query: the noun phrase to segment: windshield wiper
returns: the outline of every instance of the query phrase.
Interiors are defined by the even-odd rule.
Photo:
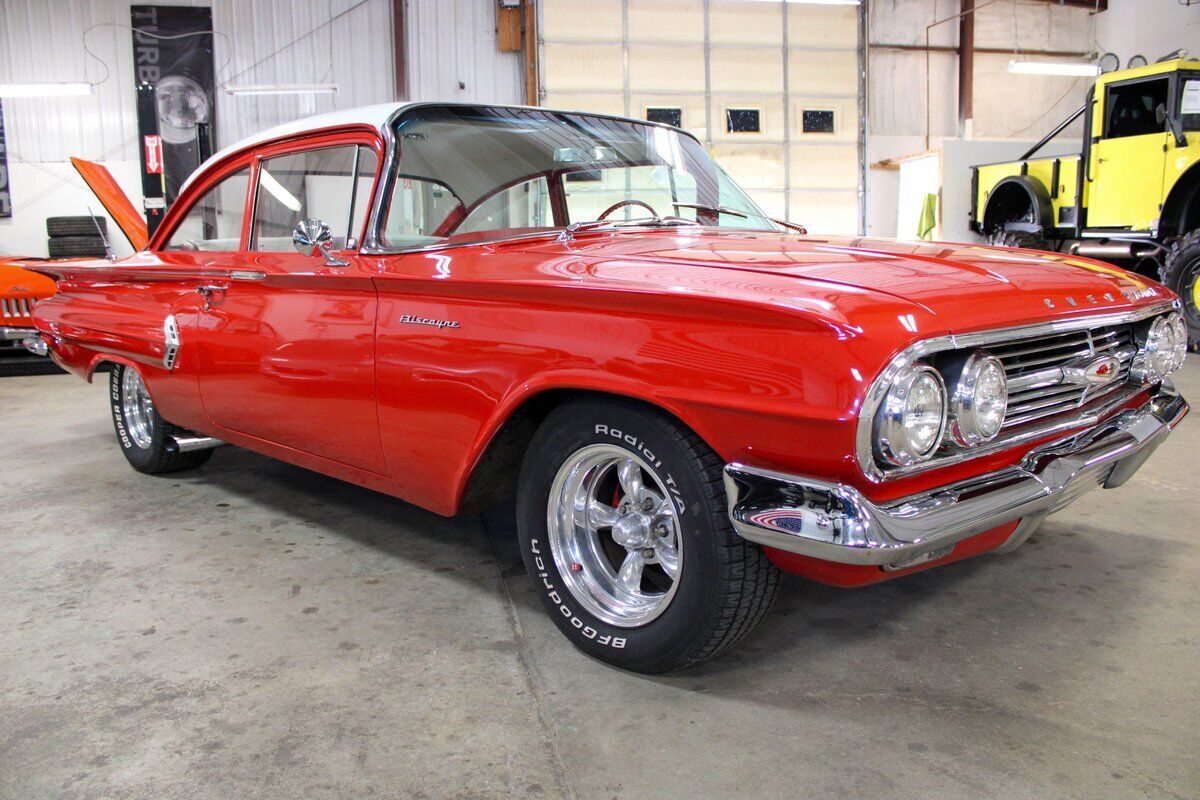
[[[714,206],[695,203],[675,202],[671,204],[677,208],[686,208],[718,214],[725,214],[745,219],[752,216],[761,218],[795,231],[801,234],[807,234],[807,229],[800,225],[771,217],[721,206]]]
[[[602,228],[620,228],[648,226],[653,227],[664,227],[680,225],[694,225],[699,224],[694,221],[679,217],[671,216],[661,217],[655,216],[621,220],[602,220],[582,221],[571,223],[560,232],[557,238],[557,242],[568,242],[573,240],[575,233],[582,230],[590,230]]]

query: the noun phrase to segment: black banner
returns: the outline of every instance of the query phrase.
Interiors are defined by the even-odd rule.
[[[160,175],[167,205],[174,200],[182,183],[199,165],[201,152],[212,152],[214,142],[199,143],[198,137],[213,131],[215,121],[215,102],[212,17],[210,7],[132,5],[131,10],[136,83],[154,86],[155,123],[143,119],[143,103],[139,101],[139,131],[157,130],[154,134],[142,133],[140,145],[144,184],[149,176]]]
[[[0,218],[12,218],[12,211],[6,141],[2,102],[0,102]]]

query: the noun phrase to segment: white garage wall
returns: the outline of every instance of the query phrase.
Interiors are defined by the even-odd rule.
[[[1116,53],[1120,57],[1123,66],[1134,54],[1142,54],[1151,62],[1178,48],[1186,48],[1191,58],[1200,57],[1200,6],[1194,2],[1187,7],[1178,0],[1119,0],[1110,4],[1110,9],[1097,17],[1097,37],[1103,50]]]
[[[542,0],[542,87],[545,106],[645,117],[647,106],[681,107],[683,126],[708,146],[717,161],[771,214],[796,220],[819,232],[852,233],[859,229],[858,8],[744,0]],[[729,108],[759,108],[762,130],[758,133],[729,133],[724,116]],[[803,133],[801,115],[805,109],[834,111],[834,133]]]
[[[98,81],[91,97],[4,99],[4,115],[12,176],[13,219],[0,220],[0,253],[45,255],[44,215],[83,214],[91,196],[65,160],[72,155],[105,162],[132,162],[138,160],[130,0],[1,0],[0,5],[0,82]],[[272,125],[321,112],[393,100],[394,94],[391,0],[198,0],[180,0],[174,5],[212,5],[217,84],[336,83],[340,90],[336,95],[234,96],[217,88],[217,147]],[[139,178],[118,163],[113,171],[130,196],[140,195]],[[82,47],[85,30],[97,26],[87,34],[87,43],[106,66],[87,56]]]

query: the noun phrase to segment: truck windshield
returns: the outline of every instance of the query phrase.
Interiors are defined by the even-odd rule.
[[[607,117],[530,109],[463,106],[419,107],[399,118],[394,130],[399,150],[399,168],[390,186],[381,235],[384,245],[400,248],[473,241],[557,230],[573,223],[595,222],[602,216],[617,224],[693,224],[778,231],[783,229],[767,217],[691,136],[666,127]]]

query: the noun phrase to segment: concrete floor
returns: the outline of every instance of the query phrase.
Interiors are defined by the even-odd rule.
[[[496,797],[701,799],[747,797],[1193,798],[1200,794],[1200,480],[1200,417],[1187,420],[1128,487],[1094,495],[1050,520],[1024,548],[1009,556],[987,556],[868,589],[838,590],[787,579],[774,613],[736,650],[687,674],[654,679],[615,671],[574,651],[541,612],[503,525],[493,524],[495,547],[478,519],[448,521],[396,501],[230,447],[195,473],[153,479],[130,470],[115,445],[103,389],[65,375],[0,380],[2,507],[0,511],[0,798],[489,798]],[[1200,357],[1192,357],[1178,384],[1200,401]]]

